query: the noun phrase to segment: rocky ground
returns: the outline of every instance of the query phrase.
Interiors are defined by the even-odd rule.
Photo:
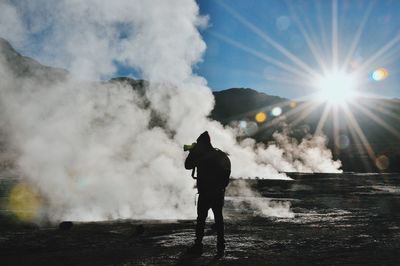
[[[224,258],[215,258],[215,235],[210,228],[204,241],[205,251],[201,257],[191,257],[184,252],[192,242],[195,222],[191,220],[177,221],[122,221],[87,223],[75,223],[71,229],[63,231],[56,226],[41,227],[25,224],[14,225],[3,222],[0,237],[0,265],[7,265],[400,265],[400,216],[398,212],[400,205],[400,175],[362,175],[352,174],[330,175],[293,175],[294,181],[271,181],[257,180],[232,182],[232,187],[227,193],[225,213],[227,249]],[[253,201],[263,202],[260,206],[270,206],[273,210],[283,202],[290,202],[294,218],[286,213],[287,218],[269,217],[254,206]],[[239,184],[252,187],[260,193],[253,195],[238,195],[234,188]]]

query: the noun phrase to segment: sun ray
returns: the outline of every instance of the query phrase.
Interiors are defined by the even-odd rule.
[[[309,102],[302,102],[296,107],[295,108],[288,111],[283,114],[286,118],[286,119],[290,117],[306,111],[306,109],[311,108],[313,104],[312,104]],[[266,124],[260,125],[258,130],[259,132],[265,130],[274,126],[282,122],[281,121],[278,116],[277,118],[268,121],[265,123]],[[290,102],[293,102],[291,101],[287,102],[286,105],[290,105]]]
[[[333,127],[333,131],[334,149],[334,153],[335,155],[339,154],[338,144],[339,142],[339,123],[338,108],[336,104],[332,109],[332,113],[333,121],[332,120]]]
[[[393,63],[397,63],[400,57],[400,50],[399,48],[400,46],[396,46],[396,48],[395,49],[391,49],[386,52],[384,56],[381,57],[383,61],[379,62],[381,65],[388,65]],[[398,66],[396,67],[392,67],[392,71],[391,72],[392,74],[396,72],[396,68],[397,70],[397,74],[399,71]]]
[[[389,62],[396,62],[398,55],[398,49],[391,49],[400,42],[399,33],[371,54],[359,65],[353,65],[352,61],[358,48],[376,3],[370,1],[360,16],[361,18],[357,24],[348,43],[343,44],[340,35],[343,29],[341,22],[342,4],[337,0],[330,1],[330,10],[331,18],[325,21],[321,14],[325,14],[320,1],[314,1],[317,12],[318,27],[312,28],[308,19],[300,16],[301,7],[295,6],[290,1],[285,1],[288,10],[293,23],[297,26],[297,30],[301,35],[307,46],[311,61],[303,61],[301,57],[286,48],[283,44],[272,38],[270,34],[245,17],[226,2],[220,0],[219,4],[229,15],[275,50],[276,58],[256,50],[228,37],[218,33],[212,33],[217,38],[284,71],[287,77],[275,73],[275,67],[271,72],[271,78],[266,77],[270,84],[282,84],[293,85],[307,89],[317,88],[321,91],[307,95],[309,99],[303,102],[293,109],[287,108],[285,113],[277,117],[270,116],[267,120],[258,123],[258,129],[257,133],[277,125],[283,121],[287,121],[289,127],[293,128],[307,120],[310,115],[317,110],[321,113],[316,125],[314,135],[322,134],[323,130],[332,126],[333,154],[339,156],[343,148],[340,143],[342,135],[350,132],[355,144],[352,148],[357,149],[360,153],[363,164],[371,170],[375,167],[377,157],[370,141],[357,120],[358,114],[362,114],[400,139],[400,130],[383,119],[385,117],[372,110],[376,110],[400,121],[397,114],[388,109],[381,109],[374,105],[370,108],[366,108],[362,102],[353,104],[350,100],[362,93],[365,98],[375,98],[380,95],[373,94],[371,79],[362,78],[378,67],[389,67]],[[325,98],[315,102],[316,96],[324,93]],[[271,106],[267,106],[259,110],[267,112]],[[284,56],[287,60],[278,60]],[[329,121],[333,125],[326,126]],[[251,115],[250,112],[241,115]],[[373,164],[367,162],[371,159]],[[342,50],[348,44],[349,46]]]
[[[327,35],[324,28],[325,28],[325,24],[323,19],[322,16],[321,1],[317,0],[315,0],[316,10],[317,8],[317,13],[318,25],[321,36],[323,49],[324,51],[328,51],[330,46],[329,47]]]
[[[362,91],[362,98],[369,99],[380,99],[383,97],[380,94],[376,93]],[[362,86],[368,83],[366,82],[362,83],[360,83],[359,86]]]
[[[390,49],[399,42],[400,42],[400,32],[398,35],[388,42],[380,49],[365,61],[357,70],[357,72],[362,73],[369,70],[371,67],[374,61],[375,61],[379,58]]]
[[[360,139],[362,144],[364,147],[370,159],[375,163],[376,157],[375,153],[373,149],[365,135],[359,124],[349,109],[348,109],[346,105],[343,109],[349,122],[349,125],[351,128],[352,126],[355,131],[355,132]]]
[[[352,127],[350,122],[347,116],[345,117],[346,119],[347,125],[351,135],[352,139],[354,143],[353,146],[355,146],[359,153],[359,155],[365,154],[366,150],[360,139],[356,133],[354,127]],[[373,168],[372,168],[370,163],[369,163],[367,158],[369,158],[368,153],[367,155],[368,157],[366,158],[362,156],[360,158],[363,164],[364,168],[367,172],[372,172]]]
[[[279,107],[283,109],[289,106],[294,102],[298,103],[296,107],[289,110],[283,113],[282,115],[286,116],[290,116],[291,114],[296,113],[304,109],[304,103],[300,103],[296,100],[289,100],[287,101],[275,103],[265,106],[261,108],[255,108],[239,114],[235,114],[234,116],[231,116],[224,118],[227,121],[239,121],[244,119],[248,119],[250,117],[254,117],[254,114],[261,112],[269,113],[274,107]],[[275,120],[276,119],[271,119],[273,120],[268,120],[267,119],[265,123],[259,125],[259,128],[261,128]],[[279,115],[278,117],[275,118],[279,118]]]
[[[355,51],[359,44],[360,38],[363,32],[364,32],[364,28],[374,6],[374,2],[370,2],[366,10],[355,34],[347,54],[344,61],[343,62],[343,68],[347,69],[349,62],[351,59]]]
[[[298,80],[294,79],[292,75],[288,74],[281,74],[280,76],[279,74],[279,79],[272,80],[268,80],[271,82],[271,85],[279,83],[280,84],[290,85],[294,87],[291,88],[302,89],[310,89],[310,86],[309,81],[301,79]],[[267,79],[267,77],[264,78]]]
[[[302,121],[310,115],[313,111],[319,107],[322,103],[319,103],[309,102],[306,109],[300,113],[297,113],[298,117],[293,121],[290,124],[289,122],[289,127],[293,128],[294,127],[296,126]]]
[[[314,135],[318,135],[322,133],[322,130],[328,117],[329,113],[331,109],[331,105],[327,103],[317,125]]]
[[[398,68],[396,65],[400,58],[400,49],[397,47],[400,47],[400,46],[396,46],[395,50],[394,48],[388,50],[384,53],[378,58],[371,62],[369,66],[365,66],[365,68],[364,69],[360,69],[361,71],[365,71],[365,73],[369,74],[374,71],[378,68],[380,68],[384,66],[390,66],[391,71],[390,72],[391,75],[400,73],[399,72]],[[399,41],[400,43],[400,38]]]
[[[272,39],[272,38],[259,28],[249,21],[242,16],[236,11],[222,1],[216,2],[223,8],[231,15],[250,30],[266,42],[272,46],[280,52],[290,60],[309,74],[313,76],[315,75],[315,71],[303,61],[288,50],[276,41]]]
[[[268,105],[261,108],[255,108],[245,112],[243,113],[233,115],[235,116],[230,116],[224,117],[224,120],[229,121],[237,121],[249,118],[250,117],[255,116],[253,115],[260,112],[264,112],[266,113],[270,111],[273,107],[278,106],[282,107],[286,104],[287,105],[289,104],[283,103],[273,103],[275,104]]]
[[[303,24],[297,15],[296,11],[294,9],[286,0],[285,2],[289,9],[292,17],[293,17],[301,32],[303,36],[306,41],[307,45],[315,59],[322,69],[323,71],[327,69],[326,65],[324,62],[323,58],[321,57],[316,44],[314,42],[308,33]]]
[[[242,50],[266,62],[271,63],[274,65],[294,74],[299,77],[303,77],[306,73],[300,70],[296,69],[291,66],[271,57],[264,54],[260,52],[246,46],[245,46],[239,42],[232,39],[224,35],[214,32],[210,31],[210,34],[217,38]]]
[[[334,68],[337,68],[338,64],[338,10],[337,12],[338,7],[337,0],[333,0],[332,3],[332,28],[332,58],[333,62],[332,64]]]
[[[328,53],[325,52],[330,49],[325,48],[328,44],[328,42],[326,38],[326,34],[324,30],[322,30],[323,24],[320,25],[320,32],[322,32],[320,38],[318,38],[318,36],[317,32],[314,32],[315,28],[311,26],[311,24],[308,16],[303,17],[306,29],[310,34],[311,39],[313,40],[316,47],[317,48],[319,57],[322,59],[323,63],[325,66],[325,68],[328,68],[328,62],[327,57]]]
[[[377,105],[372,105],[368,107],[387,116],[398,121],[400,121],[400,118],[398,114],[390,110],[384,109],[387,107],[380,107]]]
[[[358,104],[353,104],[351,105],[357,108],[370,118],[380,125],[381,126],[390,132],[395,136],[400,139],[400,133],[393,127],[387,123],[382,119],[366,108],[365,107]]]

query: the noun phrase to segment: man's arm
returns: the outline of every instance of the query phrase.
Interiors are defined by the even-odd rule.
[[[185,168],[188,169],[192,169],[196,167],[198,163],[198,158],[196,157],[198,157],[194,152],[190,152],[185,161]]]

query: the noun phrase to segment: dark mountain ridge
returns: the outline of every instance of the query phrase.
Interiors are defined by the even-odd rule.
[[[232,88],[230,89],[213,92],[216,103],[212,112],[211,115],[212,118],[226,124],[234,120],[240,120],[245,116],[252,115],[257,112],[266,108],[271,108],[271,107],[288,101],[288,99],[282,98],[277,96],[273,96],[263,93],[257,91],[250,88]]]

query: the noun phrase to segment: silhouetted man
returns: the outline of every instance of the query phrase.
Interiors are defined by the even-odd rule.
[[[225,187],[228,185],[230,172],[230,163],[229,159],[225,153],[215,148],[211,145],[210,137],[207,130],[198,137],[197,142],[190,150],[189,154],[185,161],[185,169],[193,169],[197,168],[197,178],[192,173],[193,178],[197,179],[197,188],[199,195],[197,209],[197,213],[196,236],[195,243],[188,251],[193,254],[201,255],[203,251],[202,241],[204,234],[205,221],[208,215],[208,210],[211,208],[214,214],[216,231],[217,231],[217,251],[219,256],[223,255],[225,249],[223,211]]]

